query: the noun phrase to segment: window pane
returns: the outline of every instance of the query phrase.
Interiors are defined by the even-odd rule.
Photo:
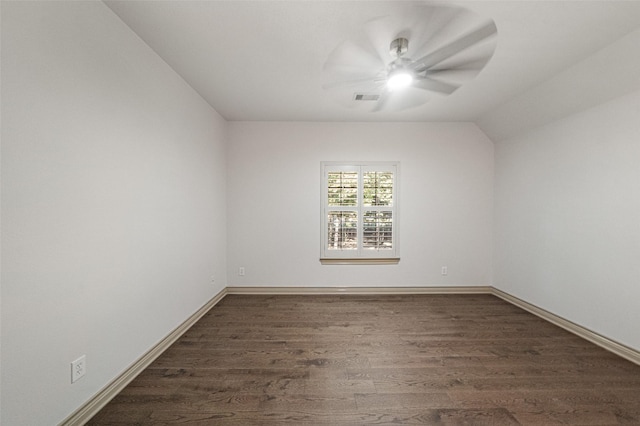
[[[364,192],[363,197],[363,204],[366,206],[391,206],[393,199],[393,172],[365,172],[363,175],[363,188]]]
[[[392,211],[365,211],[363,217],[363,249],[378,250],[392,249]]]
[[[357,206],[358,177],[358,172],[328,172],[328,206]]]
[[[351,211],[330,211],[328,214],[328,241],[327,245],[329,250],[357,250],[357,212]]]

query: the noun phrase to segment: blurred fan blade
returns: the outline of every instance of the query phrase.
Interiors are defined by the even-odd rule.
[[[452,32],[458,34],[472,26],[475,15],[464,9],[452,6],[440,5],[436,7],[429,5],[420,5],[415,8],[415,13],[420,19],[417,23],[415,33],[410,40],[410,45],[407,57],[421,57],[430,50],[429,47],[438,46],[451,39]]]
[[[376,106],[371,112],[388,111],[400,111],[426,104],[430,97],[427,91],[412,87],[408,87],[403,89],[392,91],[387,90],[383,92]]]
[[[484,68],[493,55],[495,48],[494,44],[482,42],[465,52],[442,61],[438,64],[428,69],[426,73],[438,72],[445,70],[472,70],[477,72]]]
[[[460,86],[472,79],[479,73],[478,69],[472,68],[474,69],[453,69],[431,70],[426,71],[424,77],[446,83],[454,85]],[[418,80],[422,78],[418,76]]]
[[[328,83],[322,86],[324,90],[325,89],[336,89],[348,87],[353,87],[355,91],[359,86],[367,86],[371,89],[375,88],[385,82],[387,78],[381,78],[378,76],[373,76],[369,77],[358,79],[339,81]]]
[[[391,93],[387,91],[384,91],[380,96],[377,102],[375,107],[373,108],[372,112],[375,112],[384,111],[387,104],[389,100]]]
[[[363,28],[366,39],[366,43],[375,51],[377,56],[383,64],[386,64],[393,59],[390,55],[389,50],[389,44],[395,38],[393,27],[395,26],[393,17],[389,16],[383,16],[371,20],[366,23]]]
[[[412,67],[417,72],[422,72],[440,63],[466,49],[492,36],[497,33],[497,29],[493,21],[491,21],[482,26],[443,46],[415,61]]]
[[[456,89],[460,87],[459,85],[446,83],[441,81],[436,80],[426,77],[420,78],[413,81],[412,85],[416,88],[445,94],[449,94],[453,93]]]
[[[376,71],[384,68],[386,64],[379,59],[376,53],[352,41],[345,41],[333,50],[324,65],[324,72],[342,75],[365,74],[371,74],[372,70]]]

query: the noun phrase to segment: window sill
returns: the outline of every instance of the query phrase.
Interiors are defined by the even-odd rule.
[[[363,265],[386,264],[398,264],[401,258],[321,258],[320,261],[322,265]]]

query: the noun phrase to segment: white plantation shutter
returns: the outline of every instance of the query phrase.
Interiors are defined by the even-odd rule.
[[[357,163],[337,163],[323,162],[322,167],[322,246],[321,257],[325,259],[361,259],[394,258],[398,257],[397,240],[397,193],[399,164],[395,162]]]

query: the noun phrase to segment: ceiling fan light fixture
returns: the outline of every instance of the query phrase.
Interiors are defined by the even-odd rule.
[[[369,112],[388,111],[399,111],[419,106],[427,102],[432,92],[444,96],[451,95],[461,86],[475,77],[484,67],[493,55],[497,39],[497,28],[494,21],[480,16],[465,8],[451,5],[414,4],[408,1],[406,6],[390,9],[390,14],[367,21],[358,35],[341,43],[332,51],[323,67],[328,83],[322,87],[330,91],[337,101],[350,108],[370,106]],[[375,102],[353,102],[366,100],[361,91],[377,94],[379,99],[365,98]],[[395,33],[386,53],[381,44]]]
[[[413,77],[412,73],[406,70],[397,70],[389,74],[387,81],[387,86],[389,90],[396,90],[400,89],[405,88],[411,85],[413,81]]]

